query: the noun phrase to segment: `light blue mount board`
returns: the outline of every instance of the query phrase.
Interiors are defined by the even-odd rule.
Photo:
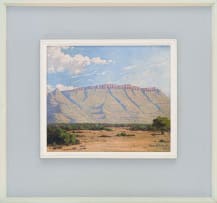
[[[7,15],[8,32],[7,37],[7,47],[8,79],[7,83],[8,93],[8,138],[8,178],[8,196],[19,196],[35,197],[60,196],[64,197],[77,196],[111,196],[115,197],[119,196],[164,197],[170,196],[177,197],[206,197],[211,196],[211,80],[211,8],[200,7],[154,8],[129,8],[116,7],[110,8],[84,8],[14,7],[9,7]],[[87,160],[59,159],[50,159],[43,160],[39,158],[39,52],[39,39],[103,39],[105,38],[175,38],[178,42],[178,160],[101,160],[91,159]]]

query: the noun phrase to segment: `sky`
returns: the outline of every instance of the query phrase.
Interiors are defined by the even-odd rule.
[[[161,89],[165,94],[170,95],[170,46],[75,46],[65,47],[57,46],[59,47],[49,46],[47,50],[47,83],[48,92],[56,88],[63,90],[74,89],[72,88],[91,86],[102,84],[129,84],[141,87],[155,87]]]

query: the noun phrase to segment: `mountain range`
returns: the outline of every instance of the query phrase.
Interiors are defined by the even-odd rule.
[[[170,117],[170,99],[159,89],[154,87],[146,88],[140,88],[140,87],[127,84],[122,85],[108,84],[104,84],[102,85],[92,86],[77,88],[70,90],[61,91],[57,89],[47,93],[47,119],[48,123],[147,123],[151,123],[154,118],[161,116]]]

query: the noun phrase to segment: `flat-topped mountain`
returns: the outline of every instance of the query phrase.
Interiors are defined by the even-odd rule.
[[[114,84],[104,84],[100,85],[90,86],[85,87],[81,87],[73,89],[73,91],[76,91],[90,89],[125,89],[140,90],[153,91],[157,91],[158,89],[154,87],[144,88],[140,88],[140,87],[129,84],[118,85]],[[72,91],[71,89],[70,91]]]
[[[48,123],[147,123],[151,123],[154,118],[161,116],[170,117],[170,99],[159,89],[154,87],[146,88],[142,88],[128,84],[121,85],[109,84],[104,84],[102,85],[83,87],[65,91],[61,91],[57,89],[47,94],[47,116]]]

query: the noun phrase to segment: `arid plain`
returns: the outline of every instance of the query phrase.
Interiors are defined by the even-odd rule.
[[[75,145],[58,145],[54,146],[52,145],[48,145],[48,151],[51,152],[59,152],[57,151],[64,152],[105,152],[170,152],[170,134],[166,131],[163,135],[159,132],[149,131],[132,131],[127,128],[123,127],[111,127],[111,131],[103,130],[99,131],[87,130],[82,130],[68,131],[68,133],[76,133],[79,143]],[[126,136],[117,136],[122,133]]]

